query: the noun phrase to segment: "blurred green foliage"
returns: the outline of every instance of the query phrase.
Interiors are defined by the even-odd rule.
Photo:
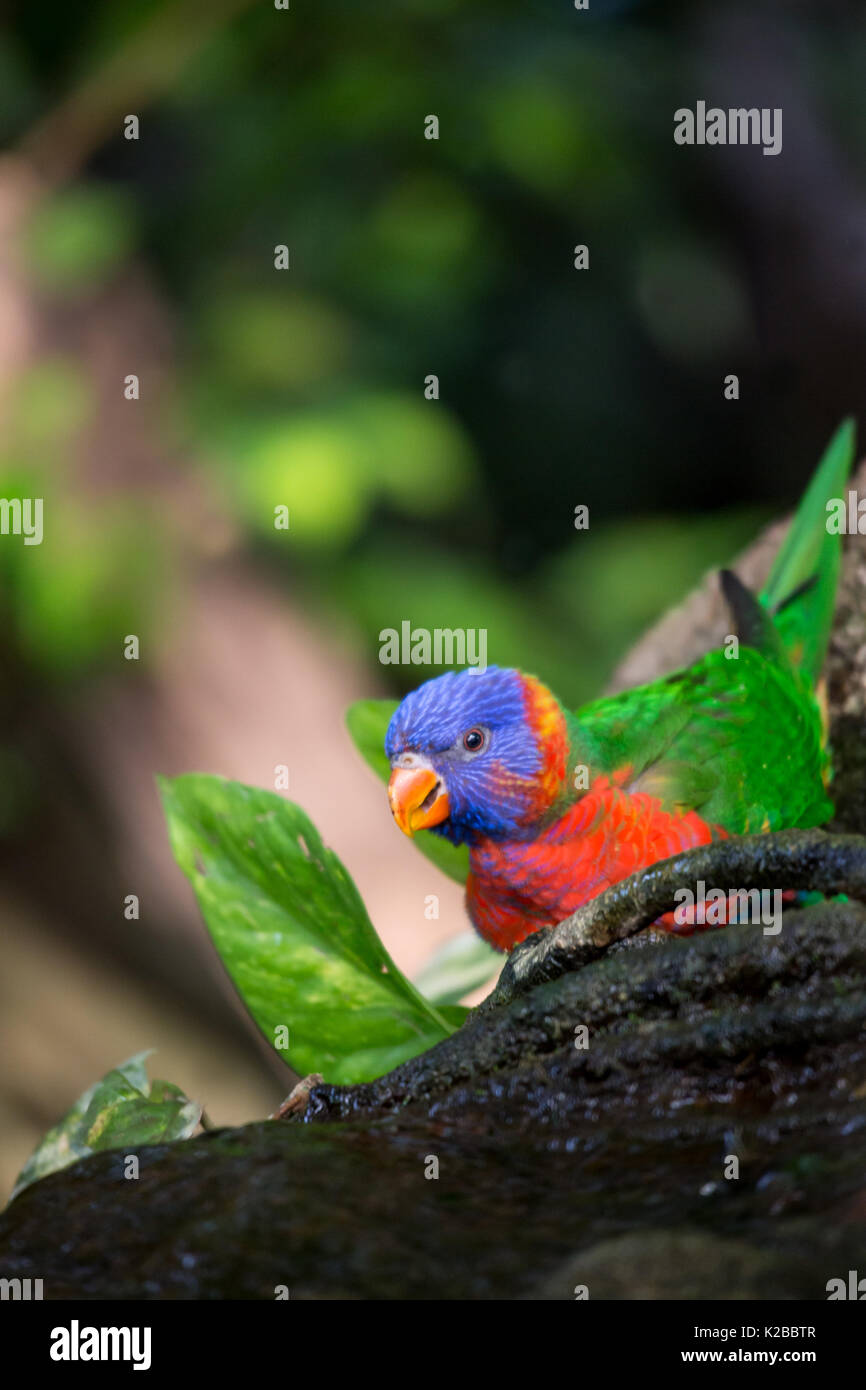
[[[694,38],[677,5],[598,0],[586,16],[566,5],[417,0],[400,7],[221,5],[203,11],[189,0],[127,1],[85,13],[50,0],[36,13],[21,4],[0,42],[0,76],[7,78],[4,126],[14,143],[71,97],[91,133],[78,174],[37,208],[28,230],[25,262],[41,294],[62,303],[110,293],[114,278],[143,265],[177,322],[176,369],[163,449],[183,467],[207,464],[253,548],[265,553],[375,663],[379,631],[409,618],[417,627],[487,627],[489,661],[535,669],[572,705],[595,694],[627,645],[709,567],[729,560],[772,507],[794,499],[825,433],[825,416],[800,393],[796,412],[759,351],[753,278],[738,212],[718,175],[672,144],[670,118],[693,72]],[[37,477],[51,501],[51,542],[39,554],[2,551],[4,602],[25,656],[45,673],[77,673],[99,658],[120,624],[136,632],[160,603],[147,578],[170,570],[171,539],[133,496],[105,506],[81,505],[65,486],[66,462],[94,405],[74,361],[48,358],[22,382],[16,419],[1,451],[0,481],[7,491]],[[799,20],[813,47],[812,79],[839,113],[857,98],[851,54],[866,52],[866,18],[828,29],[808,6]],[[752,388],[732,410],[719,385],[732,367],[752,375]],[[844,127],[851,167],[866,169],[866,125]],[[125,112],[139,113],[141,139],[122,138]],[[573,269],[575,244],[591,246],[590,272]],[[590,506],[590,531],[573,530],[576,504]],[[291,270],[274,270],[274,247],[290,247]],[[290,531],[274,530],[274,507],[289,507]],[[440,118],[440,139],[423,138],[429,113]],[[424,399],[428,374],[439,376],[440,399]],[[388,671],[399,685],[415,682],[418,671]]]
[[[116,191],[106,187],[84,186],[61,191],[38,205],[26,228],[26,261],[29,272],[38,286],[59,296],[83,296],[103,284],[131,253],[134,240],[135,219],[128,200]]]
[[[82,494],[69,467],[79,432],[92,418],[94,404],[87,377],[71,357],[45,357],[19,376],[15,397],[6,417],[6,434],[0,446],[0,498],[42,499],[43,533],[41,544],[27,545],[22,537],[9,538],[0,548],[0,612],[8,647],[7,682],[14,677],[52,682],[81,675],[109,656],[116,660],[122,649],[118,638],[131,631],[143,638],[161,598],[167,544],[151,506],[125,496],[110,496],[100,503]]]

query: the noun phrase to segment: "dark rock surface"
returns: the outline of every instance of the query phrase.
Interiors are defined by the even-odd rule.
[[[838,902],[790,913],[779,938],[758,938],[752,925],[623,950],[475,1015],[452,1039],[370,1087],[318,1087],[306,1124],[266,1122],[142,1152],[139,1180],[124,1179],[122,1155],[97,1156],[36,1184],[15,1201],[1,1223],[0,1262],[5,1276],[43,1277],[46,1297],[273,1297],[275,1285],[287,1284],[293,1298],[509,1297],[572,1298],[575,1285],[588,1285],[590,1297],[823,1298],[827,1280],[863,1263],[866,1210],[866,910]],[[724,1177],[730,1155],[739,1161],[739,1178]],[[574,1046],[580,1025],[588,1027],[588,1047]],[[439,1162],[439,1179],[426,1178],[433,1157]]]

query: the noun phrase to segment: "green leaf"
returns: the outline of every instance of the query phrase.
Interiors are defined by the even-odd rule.
[[[190,1137],[200,1122],[202,1111],[200,1103],[188,1099],[178,1087],[163,1081],[148,1082],[144,1062],[151,1052],[145,1050],[113,1069],[81,1095],[62,1120],[47,1133],[20,1173],[12,1194],[13,1198],[30,1184],[95,1152],[118,1148],[126,1149]]]
[[[484,984],[499,972],[503,964],[503,955],[491,947],[473,931],[469,931],[445,943],[432,957],[415,978],[417,988],[439,1008],[456,1005],[464,995]]]
[[[384,739],[390,719],[397,706],[397,701],[371,699],[356,702],[346,711],[346,722],[350,735],[363,758],[384,783],[388,783],[391,769],[384,751]],[[413,842],[430,861],[461,885],[465,885],[469,870],[469,855],[465,845],[457,846],[430,831],[421,831],[413,837]]]
[[[472,1011],[470,1008],[457,1004],[443,1004],[438,1006],[440,1014],[445,1017],[455,1030],[459,1028]]]
[[[159,781],[175,859],[194,887],[202,913],[224,965],[255,1022],[279,1055],[300,1073],[321,1072],[332,1083],[369,1081],[433,1045],[452,1032],[452,1026],[403,976],[380,942],[353,882],[338,858],[326,847],[304,811],[274,793],[211,776],[193,774]],[[278,1047],[287,1028],[288,1046]]]
[[[391,718],[398,705],[398,701],[367,699],[353,703],[346,712],[346,723],[351,737],[361,755],[381,780],[387,783],[391,770],[384,746],[387,729]]]

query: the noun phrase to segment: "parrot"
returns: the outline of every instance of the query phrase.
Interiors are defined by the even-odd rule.
[[[510,951],[531,933],[555,924],[619,881],[665,858],[727,836],[821,825],[832,816],[831,767],[820,678],[830,634],[841,561],[841,538],[827,526],[827,508],[844,487],[854,454],[853,422],[846,420],[834,436],[795,513],[760,596],[753,593],[729,570],[719,572],[737,636],[682,670],[569,711],[538,677],[495,665],[436,675],[403,697],[390,719],[385,738],[390,809],[398,828],[410,837],[423,828],[469,849],[466,908],[476,931],[497,950]],[[668,931],[694,931],[694,923],[676,923],[671,912],[657,924]]]

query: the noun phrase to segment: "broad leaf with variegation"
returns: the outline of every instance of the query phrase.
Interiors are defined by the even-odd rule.
[[[211,776],[193,774],[159,781],[175,858],[193,886],[203,915],[220,956],[254,1021],[283,1058],[300,1073],[321,1072],[328,1081],[346,1083],[370,1080],[423,1051],[452,1032],[456,1021],[431,1005],[400,972],[378,938],[350,876],[301,809],[272,792]]]
[[[112,1149],[130,1150],[136,1147],[189,1138],[201,1122],[202,1107],[198,1102],[188,1099],[178,1087],[161,1080],[148,1081],[144,1061],[151,1053],[145,1051],[135,1055],[109,1072],[81,1095],[64,1117],[45,1136],[20,1173],[12,1197],[34,1182],[96,1152]]]

